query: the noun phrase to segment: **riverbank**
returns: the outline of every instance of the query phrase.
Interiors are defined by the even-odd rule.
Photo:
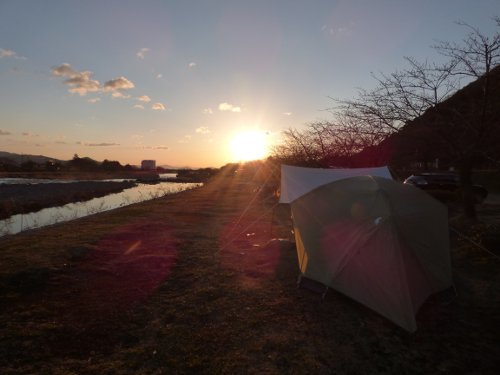
[[[69,203],[85,201],[95,198],[122,191],[137,185],[134,181],[123,181],[119,182],[107,181],[80,181],[78,182],[72,182],[58,183],[54,182],[39,184],[0,184],[0,220],[4,219],[17,214],[22,214],[39,211],[44,208],[62,206]]]
[[[257,170],[245,168],[235,173],[218,175],[202,187],[93,216],[0,239],[0,352],[0,373],[5,374],[46,373],[55,374],[265,373],[412,374],[497,373],[500,351],[497,342],[499,336],[500,280],[497,260],[466,241],[452,237],[453,272],[458,295],[449,305],[431,299],[417,314],[418,332],[409,334],[368,309],[333,291],[322,301],[320,295],[296,287],[298,269],[289,216],[285,207],[276,206],[276,198],[258,189],[267,178]],[[491,216],[495,207],[489,206]]]

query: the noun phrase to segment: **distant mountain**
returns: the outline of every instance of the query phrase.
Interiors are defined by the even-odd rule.
[[[160,167],[167,170],[175,170],[192,169],[197,169],[195,168],[194,168],[186,166],[181,167],[177,166],[165,165],[161,165],[158,167]]]
[[[0,160],[9,160],[14,164],[19,165],[25,162],[30,160],[34,162],[39,164],[43,164],[48,161],[57,162],[63,164],[68,162],[66,161],[41,155],[37,155],[19,154],[0,151]]]
[[[61,160],[41,155],[37,155],[21,154],[0,151],[0,162],[7,162],[7,164],[13,164],[18,166],[25,162],[30,160],[38,164],[44,164],[48,161],[64,164],[68,163],[71,160]],[[181,170],[198,169],[192,167],[186,166],[178,167],[180,166],[163,165],[158,166],[168,170]],[[100,164],[101,162],[92,159],[88,157],[82,157],[81,159],[94,162]],[[140,165],[131,165],[134,167],[140,169]]]

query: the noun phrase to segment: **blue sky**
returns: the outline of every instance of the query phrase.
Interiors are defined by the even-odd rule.
[[[430,47],[436,40],[460,41],[467,31],[453,22],[461,20],[477,27],[485,34],[492,35],[497,29],[491,17],[500,15],[500,0],[383,1],[315,1],[311,0],[249,1],[50,1],[0,0],[0,151],[45,155],[70,160],[75,153],[99,160],[117,160],[124,164],[139,164],[142,159],[156,159],[158,164],[199,167],[217,167],[236,160],[230,145],[233,138],[244,132],[259,132],[268,145],[278,142],[282,131],[290,127],[299,128],[312,121],[330,119],[326,110],[332,103],[329,97],[352,98],[359,87],[370,88],[375,84],[369,72],[391,72],[404,66],[404,55],[434,61],[439,58]]]

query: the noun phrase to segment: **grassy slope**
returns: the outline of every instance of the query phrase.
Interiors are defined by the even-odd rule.
[[[367,309],[335,292],[330,292],[322,303],[319,295],[294,287],[298,270],[294,248],[285,242],[268,242],[273,238],[290,238],[290,222],[273,209],[275,201],[256,194],[255,189],[261,181],[250,171],[232,176],[219,176],[202,188],[0,240],[0,338],[0,373],[102,374],[219,373],[389,373],[412,374],[445,373],[496,373],[500,351],[496,344],[499,336],[499,289],[498,262],[464,242],[454,241],[453,253],[454,273],[459,295],[449,306],[430,302],[418,314],[419,331],[411,335]]]

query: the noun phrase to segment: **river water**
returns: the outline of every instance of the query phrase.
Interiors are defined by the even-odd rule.
[[[71,220],[140,202],[161,197],[170,194],[174,194],[186,190],[195,188],[201,186],[201,183],[185,183],[162,182],[155,184],[138,184],[138,186],[113,194],[83,202],[77,202],[58,207],[46,208],[34,213],[13,215],[9,218],[4,220],[0,220],[0,236],[4,236],[10,234],[15,234],[24,231]],[[41,181],[35,181],[37,184]],[[45,181],[42,183],[49,183]]]

